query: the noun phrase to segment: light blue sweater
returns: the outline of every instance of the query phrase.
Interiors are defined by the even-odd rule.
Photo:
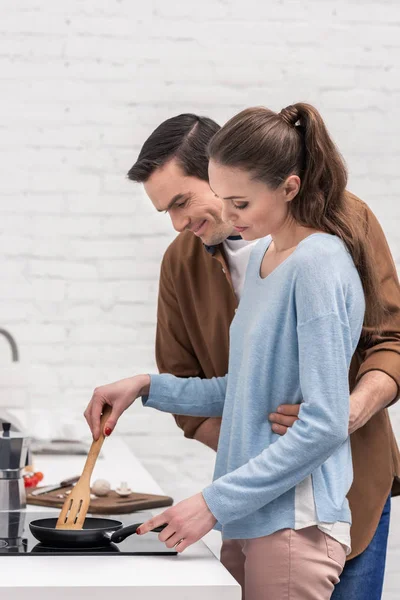
[[[172,413],[197,416],[223,417],[213,483],[203,490],[204,499],[218,522],[215,528],[221,530],[224,539],[261,537],[295,525],[295,487],[311,473],[318,520],[323,522],[352,521],[346,496],[352,481],[352,460],[348,434],[349,412],[348,372],[351,359],[359,340],[365,311],[364,295],[360,278],[349,253],[340,239],[329,234],[315,233],[303,240],[289,257],[264,279],[260,278],[260,265],[271,240],[269,236],[257,242],[250,258],[241,302],[230,329],[230,351],[228,376],[208,380],[197,378],[179,378],[165,374],[151,376],[150,396],[142,398],[144,405]],[[299,419],[282,438],[273,432],[267,416],[282,403],[301,404]]]

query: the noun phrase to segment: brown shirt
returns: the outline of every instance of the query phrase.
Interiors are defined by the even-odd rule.
[[[222,245],[216,247],[214,253],[208,252],[200,240],[190,232],[182,232],[172,243],[166,252],[161,266],[156,344],[156,357],[159,370],[181,377],[197,376],[207,378],[224,375],[228,372],[229,327],[234,315],[237,303]],[[374,534],[387,498],[392,489],[392,495],[400,495],[400,456],[390,422],[387,410],[381,410],[367,424],[352,434],[351,440],[354,470],[354,480],[348,496],[352,513],[352,552],[348,559],[358,555],[368,546]],[[372,241],[388,313],[381,335],[369,335],[367,328],[363,329],[359,345],[351,363],[349,375],[350,389],[354,388],[361,376],[372,370],[380,370],[393,377],[400,391],[400,287],[395,267],[383,232],[377,220],[365,203],[349,193],[349,201],[355,203]],[[175,416],[176,422],[183,429],[185,437],[194,438],[197,429],[207,418]]]

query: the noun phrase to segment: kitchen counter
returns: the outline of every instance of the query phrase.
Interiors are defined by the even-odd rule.
[[[52,556],[0,557],[0,597],[9,600],[82,600],[86,598],[107,599],[118,594],[118,600],[137,598],[141,600],[201,600],[240,600],[241,588],[201,540],[177,556]],[[108,438],[103,447],[102,456],[97,462],[92,479],[107,478],[115,488],[121,481],[127,481],[134,491],[158,494],[164,493],[121,439],[116,436]],[[48,485],[82,472],[85,456],[36,456],[35,467],[46,475],[42,485]],[[27,510],[44,512],[44,507],[28,506]],[[140,520],[140,513],[133,513],[132,522]],[[158,509],[153,515],[166,509]]]

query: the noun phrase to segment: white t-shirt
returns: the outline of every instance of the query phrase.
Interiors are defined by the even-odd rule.
[[[252,241],[243,240],[240,236],[230,236],[223,242],[223,246],[227,260],[232,281],[233,286],[238,302],[240,301],[241,294],[244,282],[247,266],[251,251],[258,240]]]
[[[295,508],[296,520],[294,530],[300,529],[314,525],[317,525],[320,530],[338,541],[346,547],[346,555],[350,554],[351,548],[350,523],[338,521],[334,523],[327,523],[318,521],[315,504],[312,483],[312,477],[310,474],[306,479],[296,486],[295,495]]]
[[[296,521],[294,529],[300,529],[311,526],[317,525],[319,529],[346,546],[347,555],[351,550],[350,525],[344,522],[328,523],[318,522],[312,486],[312,478],[310,474],[302,483],[297,485],[295,494],[296,514]],[[244,283],[246,270],[251,252],[258,240],[252,241],[243,240],[240,236],[230,236],[223,243],[224,248],[236,297],[239,303]]]

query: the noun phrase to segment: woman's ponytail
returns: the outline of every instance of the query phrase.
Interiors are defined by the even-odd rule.
[[[291,215],[299,224],[333,234],[341,238],[349,250],[362,281],[366,302],[365,326],[378,332],[386,314],[367,226],[346,193],[347,173],[344,161],[330,136],[319,112],[311,104],[299,103],[287,107],[279,113],[260,107],[246,109],[234,117],[212,138],[209,148],[209,157],[223,165],[241,168],[250,171],[253,177],[262,181],[274,189],[280,185],[292,174],[298,175],[301,181],[299,193],[289,204]]]

